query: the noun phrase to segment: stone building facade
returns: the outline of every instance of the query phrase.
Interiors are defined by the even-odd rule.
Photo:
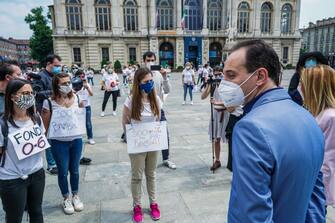
[[[54,46],[55,52],[61,56],[65,64],[78,64],[98,68],[102,60],[113,61],[118,60],[123,64],[142,61],[141,55],[148,50],[155,52],[161,64],[173,67],[183,66],[185,62],[191,61],[195,64],[203,64],[209,61],[213,65],[217,64],[224,60],[233,44],[242,40],[260,38],[272,45],[280,57],[283,64],[295,64],[298,60],[301,43],[301,36],[298,29],[299,25],[300,9],[301,0],[112,0],[54,0],[54,4],[50,8],[52,15]]]
[[[303,40],[302,47],[305,51],[309,52],[314,51],[318,51],[322,52],[326,56],[327,56],[331,65],[335,68],[335,16],[334,18],[330,18],[317,21],[316,24],[311,22],[308,27],[302,30],[302,36]]]

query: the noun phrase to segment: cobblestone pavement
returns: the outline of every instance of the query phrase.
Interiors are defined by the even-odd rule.
[[[207,134],[210,115],[209,100],[200,101],[200,93],[194,93],[194,105],[182,105],[182,88],[180,84],[181,73],[172,73],[171,77],[173,88],[164,105],[168,122],[171,141],[171,160],[177,164],[177,170],[171,170],[159,165],[157,172],[157,187],[158,201],[161,207],[162,216],[160,222],[169,223],[221,223],[226,222],[231,180],[231,173],[225,168],[221,168],[214,175],[209,169],[211,162],[211,144]],[[85,145],[85,156],[92,158],[94,162],[89,166],[80,166],[80,195],[85,205],[85,210],[80,213],[76,213],[71,216],[64,215],[60,206],[61,196],[57,183],[57,177],[47,174],[43,208],[44,206],[45,223],[123,223],[131,222],[131,211],[132,201],[130,191],[130,165],[125,144],[119,142],[122,131],[121,124],[121,115],[125,94],[120,98],[116,116],[112,116],[112,102],[108,103],[105,117],[101,118],[100,115],[103,92],[99,90],[99,86],[95,84],[94,89],[95,95],[92,99],[94,133],[97,144],[93,146]],[[152,222],[148,213],[148,198],[145,191],[142,199],[145,210],[145,222]],[[222,147],[222,165],[226,166],[227,154],[227,147],[225,143]],[[287,86],[292,71],[285,71],[282,83]],[[328,222],[335,223],[334,209],[328,209],[329,217]],[[0,218],[4,222],[4,215],[1,209]],[[100,82],[96,77],[95,83]],[[161,163],[161,156],[158,162]]]

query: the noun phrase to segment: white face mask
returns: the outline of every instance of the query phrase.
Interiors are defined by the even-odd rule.
[[[245,96],[241,86],[244,84],[255,74],[257,70],[251,74],[248,78],[239,85],[229,81],[223,80],[221,82],[218,90],[219,92],[220,98],[226,107],[234,107],[239,106],[244,104],[244,102],[245,98],[249,96],[251,94],[256,90],[258,86],[257,86],[250,92],[246,95]]]
[[[66,95],[72,91],[72,84],[68,85],[63,85],[59,86],[59,91],[64,94]]]
[[[146,66],[149,70],[151,70],[151,66],[155,65],[155,62],[148,62],[147,61]]]

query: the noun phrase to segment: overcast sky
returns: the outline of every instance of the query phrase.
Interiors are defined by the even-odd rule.
[[[20,38],[29,38],[32,33],[29,29],[28,25],[24,22],[24,18],[29,12],[33,8],[39,6],[43,6],[47,11],[47,6],[52,4],[53,0],[0,0],[0,36],[7,38],[9,37]],[[335,17],[335,0],[302,0],[301,8],[300,27],[308,26],[308,22],[315,22],[320,19],[331,17]]]

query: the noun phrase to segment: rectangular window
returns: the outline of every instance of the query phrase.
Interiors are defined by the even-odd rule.
[[[102,60],[109,61],[110,61],[109,56],[109,48],[105,47],[101,48],[101,50]]]
[[[76,63],[80,63],[82,62],[81,57],[81,49],[79,47],[75,47],[74,49],[73,47],[73,52],[74,62]]]
[[[289,47],[283,47],[283,58],[282,59],[284,64],[288,63],[288,57]]]
[[[130,47],[129,50],[129,62],[136,62],[136,48],[132,47]]]

